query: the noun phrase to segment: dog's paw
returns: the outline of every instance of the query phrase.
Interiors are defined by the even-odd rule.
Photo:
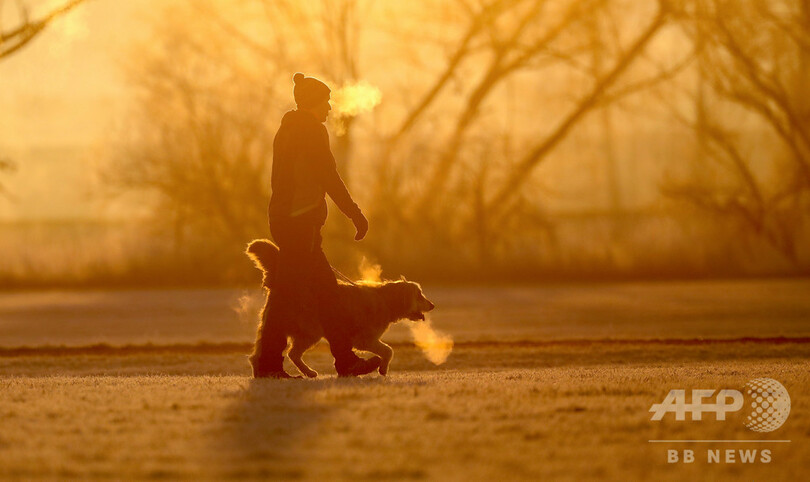
[[[380,366],[379,370],[379,374],[383,376],[386,376],[388,372],[388,367],[386,366]]]
[[[318,372],[314,370],[310,370],[303,373],[309,378],[314,378],[318,377]]]

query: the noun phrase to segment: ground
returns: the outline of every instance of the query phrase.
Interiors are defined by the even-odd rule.
[[[19,329],[30,309],[22,300],[46,295],[16,292],[0,300],[0,329],[35,348],[27,350],[0,350],[0,478],[27,480],[38,478],[195,479],[366,479],[499,480],[508,479],[628,480],[671,479],[806,479],[810,433],[810,317],[806,297],[808,282],[795,281],[557,287],[466,288],[435,290],[434,325],[455,336],[456,345],[446,363],[435,367],[407,340],[407,330],[391,333],[396,352],[390,376],[336,379],[323,344],[306,357],[324,376],[317,380],[251,380],[243,352],[252,328],[238,320],[229,322],[245,334],[201,345],[168,336],[136,341],[121,349],[128,336],[97,339],[88,325],[114,335],[116,320],[127,320],[119,332],[128,333],[138,314],[103,309],[108,299],[149,298],[146,292],[78,294],[50,293],[51,299],[72,299],[68,305],[40,303],[29,321],[45,313],[59,313],[63,324],[46,340],[42,332]],[[662,402],[670,389],[742,389],[749,379],[775,378],[787,388],[793,405],[787,422],[773,433],[755,433],[743,426],[744,409],[719,422],[707,413],[702,421],[650,421],[650,405]],[[166,334],[191,325],[180,300],[212,298],[193,291],[175,292],[177,326],[163,327]],[[694,463],[668,463],[668,450],[694,450]],[[144,325],[174,318],[154,303]],[[744,442],[652,443],[650,440],[739,440]],[[724,463],[708,463],[706,450],[719,450]],[[754,462],[742,463],[740,451],[754,455]],[[155,292],[171,308],[171,293]],[[725,463],[727,449],[733,451],[734,462]],[[109,342],[107,347],[77,342]],[[771,450],[766,463],[761,450]],[[201,319],[211,315],[200,308]],[[498,325],[498,315],[509,318]]]

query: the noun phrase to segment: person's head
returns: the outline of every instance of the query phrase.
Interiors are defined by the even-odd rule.
[[[331,91],[327,85],[318,79],[311,77],[306,77],[301,73],[296,73],[293,78],[294,84],[294,98],[299,110],[305,110],[310,112],[321,122],[325,121],[331,108],[329,103]]]

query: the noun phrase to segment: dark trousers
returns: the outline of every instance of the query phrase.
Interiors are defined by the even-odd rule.
[[[295,217],[270,218],[271,233],[279,249],[278,265],[264,312],[256,341],[254,365],[265,371],[281,371],[283,364],[283,352],[287,345],[287,327],[290,323],[302,325],[320,322],[334,358],[338,373],[347,369],[357,361],[358,357],[354,354],[345,321],[337,308],[338,294],[336,278],[322,249],[321,222],[305,214]]]

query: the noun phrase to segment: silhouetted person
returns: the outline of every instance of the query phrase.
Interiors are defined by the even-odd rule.
[[[321,248],[321,229],[327,217],[325,194],[329,195],[343,213],[353,221],[357,231],[355,240],[362,240],[368,229],[368,222],[351,196],[337,171],[324,123],[330,110],[330,88],[319,80],[296,73],[294,77],[294,97],[298,108],[285,114],[274,140],[272,178],[272,194],[269,206],[269,222],[271,233],[280,250],[276,275],[250,360],[254,377],[291,378],[283,369],[283,352],[287,345],[287,336],[283,326],[287,323],[307,324],[320,322],[335,360],[335,368],[340,376],[354,376],[370,373],[378,368],[380,361],[378,356],[365,361],[354,354],[342,315],[336,310],[337,280]]]

